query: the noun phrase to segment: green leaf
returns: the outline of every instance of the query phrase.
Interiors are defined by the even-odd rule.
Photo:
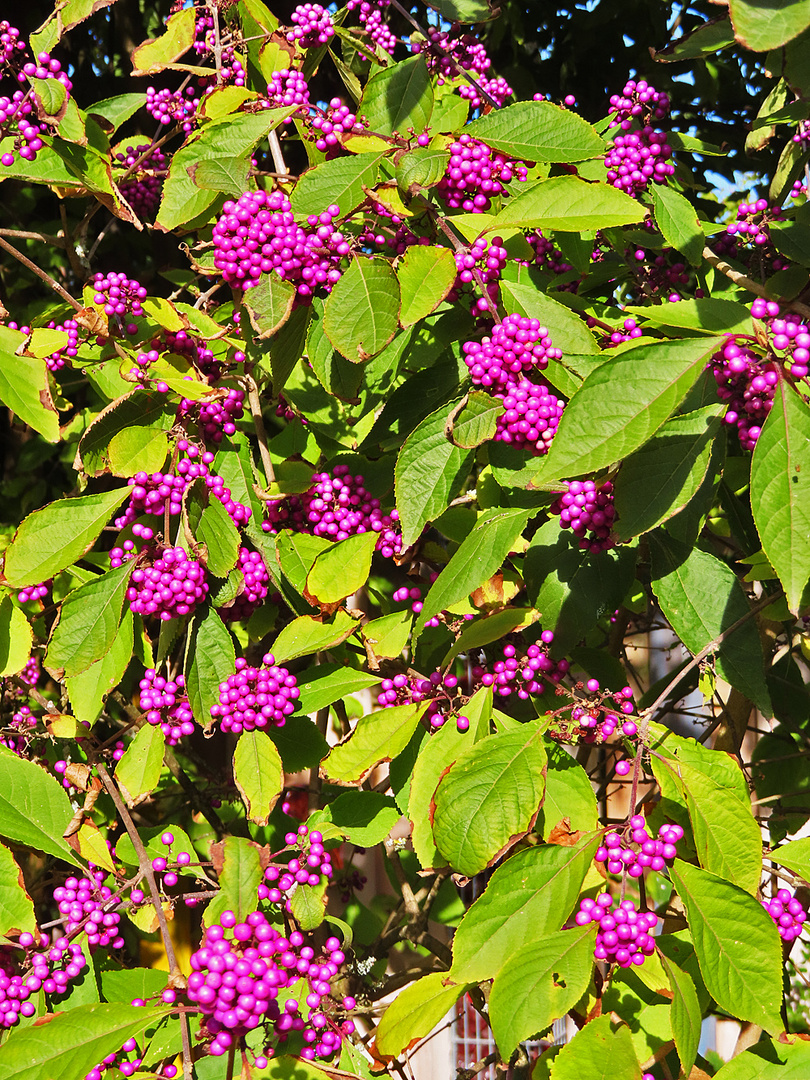
[[[682,195],[669,186],[653,183],[650,188],[656,225],[667,243],[676,250],[682,253],[693,266],[700,266],[705,245],[705,236],[695,211],[690,202]]]
[[[614,530],[623,540],[646,532],[673,516],[687,504],[700,487],[707,472],[715,438],[721,429],[720,413],[724,410],[724,405],[711,405],[690,413],[670,419],[648,443],[625,460],[616,479],[614,496],[617,515]]]
[[[73,816],[73,808],[67,794],[59,782],[36,763],[19,757],[10,750],[0,745],[0,835],[16,843],[28,846],[66,861],[75,866],[83,866],[63,839],[63,835]]]
[[[614,357],[591,372],[565,408],[550,450],[541,467],[541,475],[553,477],[589,475],[625,457],[648,441],[676,409],[705,366],[706,360],[723,343],[718,339],[688,339],[679,341],[656,342],[632,348]]]
[[[403,194],[413,196],[436,186],[441,180],[446,171],[450,156],[449,151],[438,147],[425,147],[417,146],[398,157],[395,176],[398,187]]]
[[[232,160],[250,152],[257,143],[286,119],[295,110],[291,108],[265,110],[258,113],[233,115],[206,124],[201,131],[173,154],[167,176],[164,182],[162,199],[156,222],[157,228],[168,232],[198,217],[216,200],[216,191],[202,189],[194,183],[191,171],[203,161],[214,162],[219,161],[227,167]]]
[[[690,549],[659,531],[651,534],[649,539],[653,565],[652,586],[664,614],[683,643],[693,654],[697,654],[750,611],[748,601],[734,572],[717,558],[696,548]],[[749,619],[719,644],[714,661],[717,673],[770,716],[772,710],[762,668],[762,650],[755,620]]]
[[[261,274],[255,285],[246,292],[244,303],[252,326],[261,340],[271,337],[285,324],[291,314],[296,294],[295,286],[273,272]]]
[[[595,554],[583,551],[560,525],[556,517],[546,522],[534,535],[527,551],[523,571],[529,601],[542,613],[543,625],[555,633],[554,647],[560,657],[568,653],[600,620],[618,607],[632,584],[636,558],[635,550],[621,548]]]
[[[236,198],[248,187],[248,179],[251,165],[246,156],[228,159],[222,158],[204,160],[190,169],[190,175],[195,185],[202,189],[215,192],[222,192]]]
[[[282,630],[272,644],[271,650],[278,665],[298,657],[311,655],[320,650],[324,650],[338,645],[352,635],[358,627],[358,622],[340,608],[330,620],[322,621],[311,616],[301,616],[295,619]]]
[[[14,605],[9,595],[3,595],[0,601],[0,676],[17,674],[24,668],[31,654],[33,635],[30,624],[24,613]]]
[[[542,181],[509,200],[505,207],[487,227],[487,231],[499,231],[510,225],[522,228],[538,228],[558,230],[562,232],[579,232],[640,222],[645,217],[645,208],[625,193],[606,183],[591,183],[574,176],[566,175]]]
[[[136,1037],[168,1014],[168,1009],[151,1006],[136,1007],[119,1002],[85,1005],[42,1018],[34,1025],[13,1031],[0,1049],[0,1070],[5,1080],[77,1080],[83,1080],[86,1074],[109,1054],[116,1053],[129,1038]]]
[[[303,595],[307,576],[318,555],[330,547],[333,542],[326,538],[294,533],[288,530],[282,530],[276,538],[276,552],[282,572],[297,592]]]
[[[782,970],[780,939],[774,922],[758,901],[745,891],[713,874],[676,859],[670,871],[671,878],[685,907],[695,949],[706,986],[720,1007],[741,1020],[751,1020],[772,1034],[783,1030],[780,1014]]]
[[[39,111],[50,118],[62,118],[58,116],[64,109],[68,94],[66,88],[58,79],[52,78],[41,79],[32,77],[29,81],[35,101],[39,104]]]
[[[480,687],[463,709],[470,723],[467,732],[460,732],[455,723],[449,720],[426,740],[420,750],[411,774],[407,803],[408,816],[411,822],[412,832],[411,837],[414,850],[423,870],[444,865],[444,861],[435,845],[429,809],[441,776],[460,754],[489,733],[493,707],[492,687]]]
[[[399,132],[406,134],[410,127],[417,133],[423,132],[428,125],[433,106],[433,90],[425,59],[420,55],[392,65],[376,73],[369,79],[358,107],[358,115],[365,115],[370,131],[386,136]]]
[[[810,881],[810,836],[785,843],[770,851],[766,857],[773,862],[793,870],[801,876],[806,881]]]
[[[757,3],[746,0],[730,0],[730,13],[736,39],[747,48],[757,52],[762,52],[782,46],[810,26],[810,0],[767,0]]]
[[[403,549],[409,547],[421,534],[425,526],[440,515],[466,479],[473,460],[473,454],[454,446],[447,438],[445,432],[452,410],[450,406],[443,406],[433,412],[407,437],[398,456],[395,469],[395,491],[397,508],[402,526]]]
[[[446,1015],[461,995],[467,991],[468,985],[454,983],[445,972],[434,972],[420,978],[406,987],[387,1008],[380,1021],[376,1036],[376,1049],[378,1054],[395,1056],[429,1033]]]
[[[401,816],[394,799],[378,792],[348,791],[340,795],[325,807],[325,820],[331,821],[350,842],[362,847],[372,847],[382,842],[388,835]]]
[[[290,199],[293,213],[299,218],[323,213],[327,206],[334,204],[338,206],[343,217],[349,216],[366,197],[364,189],[373,187],[377,182],[380,163],[385,155],[369,153],[329,159],[307,170],[301,175]]]
[[[488,1003],[494,1037],[503,1058],[508,1059],[520,1042],[544,1030],[573,1007],[586,990],[593,971],[593,954],[596,932],[595,926],[586,926],[557,932],[524,947],[508,957],[497,973]]]
[[[239,431],[227,439],[227,449],[220,450],[216,456],[212,471],[222,479],[231,492],[231,496],[237,501],[251,508],[252,512],[248,530],[251,526],[260,532],[260,522],[263,516],[263,508],[255,490],[256,479],[250,443],[246,435]],[[267,567],[272,575],[275,571],[275,567]]]
[[[546,754],[541,735],[535,725],[527,725],[512,733],[489,736],[466,750],[439,783],[434,798],[433,830],[437,848],[455,871],[470,877],[482,871],[530,829],[540,807],[545,787]]]
[[[482,513],[471,531],[451,558],[429,590],[414,628],[414,639],[420,634],[426,622],[436,614],[468,598],[471,593],[489,579],[502,563],[523,531],[534,511],[519,509],[502,510],[496,508]]]
[[[308,600],[333,607],[352,594],[367,582],[370,570],[372,557],[379,537],[374,531],[355,535],[331,545],[316,558],[307,576],[305,594]]]
[[[385,708],[362,717],[348,737],[332,749],[322,763],[322,769],[325,776],[337,782],[351,784],[361,781],[379,762],[391,760],[406,747],[428,703],[420,703]]]
[[[533,625],[540,617],[540,613],[535,609],[515,608],[507,608],[473,620],[471,624],[464,628],[442,661],[442,667],[447,667],[456,656],[470,651],[499,640],[509,634]]]
[[[264,731],[244,731],[239,737],[233,757],[234,780],[246,805],[249,820],[261,825],[267,824],[271,812],[284,786],[284,774],[281,757],[276,747]]]
[[[165,739],[160,726],[147,723],[141,727],[116,766],[115,777],[129,806],[137,802],[141,796],[151,793],[157,786],[162,768]]]
[[[314,887],[300,883],[293,893],[290,902],[291,912],[302,930],[306,932],[314,930],[322,924],[324,920],[326,900],[326,888],[325,883]]]
[[[166,856],[167,848],[162,843],[161,838],[165,830],[165,825],[156,827],[142,828],[138,830],[141,841],[150,860],[159,856]],[[171,849],[172,858],[181,853],[188,854],[192,863],[199,863],[199,857],[187,834],[173,823],[171,831],[174,839]],[[139,863],[138,856],[128,834],[123,834],[115,844],[115,856],[128,867],[137,867]],[[194,866],[178,867],[178,873],[196,877],[204,877],[199,867]]]
[[[47,651],[47,662],[50,669],[63,669],[66,676],[74,676],[84,671],[107,653],[114,643],[121,620],[123,604],[135,562],[128,562],[92,579],[72,592],[62,603],[58,621],[53,630]]]
[[[453,285],[457,272],[453,255],[449,248],[421,245],[413,245],[408,249],[396,268],[401,294],[400,324],[404,327],[414,324],[429,314],[445,299]]]
[[[669,980],[673,995],[671,1009],[671,1023],[677,1051],[680,1059],[683,1074],[688,1076],[696,1059],[701,1034],[702,1014],[694,983],[690,976],[664,954],[660,953],[660,959]]]
[[[244,921],[248,915],[256,909],[258,887],[263,879],[259,847],[246,839],[231,835],[222,840],[223,856],[222,870],[219,876],[220,891],[208,904],[203,915],[203,926],[207,927],[218,921],[222,913],[227,910],[232,911],[239,922]]]
[[[110,516],[129,497],[129,488],[120,489],[81,497],[60,499],[31,514],[23,520],[5,554],[4,572],[7,583],[16,589],[47,580],[82,557],[93,545]]]
[[[601,839],[601,833],[583,837],[574,847],[551,845],[539,846],[520,851],[495,870],[483,893],[467,911],[457,929],[453,942],[453,963],[451,971],[454,977],[475,982],[495,977],[508,958],[520,952],[523,946],[542,941],[560,928],[570,915]]]
[[[240,534],[222,503],[210,494],[202,479],[196,479],[186,490],[183,497],[183,524],[190,547],[195,546],[195,542],[204,545],[200,556],[208,571],[217,578],[225,578],[236,565],[240,546]]]
[[[169,16],[166,25],[166,31],[157,38],[149,40],[138,46],[132,53],[133,73],[137,75],[157,74],[184,55],[193,45],[195,30],[195,19],[188,9],[183,9]]]
[[[299,686],[300,693],[299,706],[301,712],[309,714],[324,708],[350,693],[377,685],[380,680],[378,676],[336,663],[334,664],[322,664],[311,667],[300,677]]]
[[[633,1045],[630,1029],[623,1024],[614,1031],[610,1016],[603,1015],[593,1019],[563,1047],[552,1066],[554,1080],[618,1080],[642,1080],[641,1069]]]
[[[209,608],[205,607],[195,613],[188,637],[185,658],[185,677],[187,694],[194,717],[200,725],[207,729],[213,724],[210,708],[219,702],[219,685],[236,671],[233,639],[217,613]]]
[[[3,349],[0,353],[0,401],[22,421],[43,436],[48,442],[55,443],[59,440],[59,417],[52,400],[48,386],[47,368],[44,359],[16,355]]]
[[[488,0],[429,0],[427,6],[438,12],[448,21],[466,23],[485,22],[492,18],[493,12]]]
[[[411,612],[406,609],[369,621],[362,626],[361,635],[369,657],[376,657],[377,661],[381,659],[393,659],[401,655],[410,635],[412,616]]]
[[[806,467],[810,436],[810,409],[794,389],[783,378],[777,386],[772,409],[764,424],[752,456],[751,469],[751,508],[764,551],[779,577],[791,610],[797,613],[810,573],[810,470]]]
[[[293,773],[316,766],[328,751],[328,746],[324,737],[310,719],[306,716],[287,716],[283,728],[273,728],[267,733],[279,752],[285,772]]]
[[[449,433],[453,443],[463,449],[472,449],[493,438],[496,432],[497,420],[505,412],[502,400],[494,398],[482,391],[473,389],[461,403],[460,410],[451,414]]]
[[[11,932],[20,932],[37,933],[37,924],[32,901],[26,890],[22,873],[10,850],[0,844],[0,934],[7,935]]]
[[[147,98],[146,93],[126,93],[111,97],[95,103],[86,110],[89,115],[106,120],[116,129],[145,105]]]
[[[676,39],[664,48],[655,52],[654,57],[658,62],[670,62],[703,57],[714,53],[734,43],[734,33],[727,15],[702,23],[694,30]]]
[[[554,828],[564,821],[568,822],[572,831],[589,832],[597,828],[598,820],[596,799],[590,779],[581,765],[559,744],[551,740],[546,740],[548,767],[546,778],[546,789],[543,805],[538,816],[536,829],[546,841]]]
[[[810,1044],[799,1036],[787,1035],[788,1042],[762,1040],[724,1065],[715,1075],[716,1080],[804,1080],[810,1068]]]
[[[500,282],[503,302],[509,312],[537,319],[548,329],[553,344],[567,354],[593,355],[599,353],[599,348],[592,333],[582,318],[565,306],[539,290],[533,283],[515,282],[505,279]]]
[[[775,223],[769,227],[768,233],[776,249],[791,260],[803,266],[810,266],[810,226],[791,221],[779,224]]]
[[[717,298],[703,298],[701,299],[686,299],[673,303],[668,303],[657,306],[641,307],[628,306],[625,310],[630,314],[641,316],[654,326],[694,329],[707,334],[730,333],[751,334],[752,321],[749,307],[735,301]]]
[[[539,162],[573,162],[595,157],[604,153],[604,142],[591,125],[574,112],[547,101],[522,101],[499,110],[495,110],[465,126],[465,133],[517,159]]]
[[[134,640],[132,611],[126,607],[112,645],[105,655],[80,674],[64,679],[73,712],[78,721],[94,724],[100,715],[109,692],[120,683],[132,657]]]
[[[383,350],[397,332],[400,308],[400,294],[398,281],[389,260],[353,255],[349,267],[334,287],[325,303],[323,326],[327,337],[337,351],[354,363],[366,361]]]

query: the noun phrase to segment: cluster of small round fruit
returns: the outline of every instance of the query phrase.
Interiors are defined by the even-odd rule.
[[[474,110],[481,109],[492,100],[497,108],[501,108],[514,93],[513,89],[504,77],[500,76],[490,79],[479,75],[474,84],[463,82],[458,86],[458,92],[461,97],[467,99]]]
[[[331,1057],[340,1045],[342,1035],[354,1031],[352,1021],[346,1021],[338,1028],[330,1018],[333,1006],[325,1008],[330,1000],[332,984],[346,958],[336,938],[326,939],[320,959],[299,930],[285,937],[269,923],[262,912],[254,911],[241,923],[230,910],[220,915],[220,921],[206,928],[202,946],[191,956],[187,995],[203,1014],[201,1034],[211,1040],[208,1052],[216,1057],[228,1052],[234,1041],[266,1021],[271,1023],[276,1034],[283,1041],[293,1031],[301,1032],[305,1045],[300,1056],[306,1060]],[[289,997],[280,1008],[277,1002],[280,992],[303,978],[307,980],[306,1014],[302,1016],[302,1004]],[[353,999],[343,999],[344,1009],[353,1007]]]
[[[626,132],[632,125],[633,121],[646,124],[653,120],[661,120],[668,115],[670,103],[669,96],[664,92],[658,91],[644,80],[629,80],[625,85],[621,94],[615,94],[610,97],[611,117],[609,127],[619,126]]]
[[[511,386],[501,395],[505,411],[497,419],[494,440],[508,443],[520,449],[524,449],[536,456],[548,453],[565,406],[564,401],[556,396],[545,383],[535,383],[522,378],[518,383]]]
[[[423,54],[427,60],[428,70],[439,75],[438,84],[442,86],[446,78],[452,79],[460,69],[482,75],[490,68],[491,62],[484,45],[469,34],[457,34],[451,36],[452,31],[432,26],[427,26],[427,38],[420,38],[411,41],[410,49],[412,54]]]
[[[615,187],[634,197],[647,190],[650,182],[665,184],[668,178],[674,174],[674,165],[671,161],[672,149],[666,140],[667,136],[646,125],[639,130],[616,136],[613,143],[604,160],[608,181]]]
[[[718,396],[729,404],[723,419],[727,425],[736,426],[740,443],[745,450],[753,451],[760,434],[762,426],[772,407],[776,386],[779,380],[778,365],[773,361],[764,361],[745,345],[738,345],[734,337],[730,336],[722,348],[710,358],[709,367],[717,383]]]
[[[54,373],[64,367],[67,359],[73,359],[78,352],[80,329],[76,321],[72,319],[67,319],[62,323],[48,322],[48,328],[67,333],[69,342],[46,357],[46,364],[49,370]]]
[[[287,717],[295,710],[297,700],[300,694],[295,677],[285,667],[277,666],[272,653],[263,655],[261,668],[250,666],[244,658],[236,659],[236,672],[219,685],[219,702],[211,707],[211,716],[220,720],[222,731],[236,733],[269,727],[283,727]]]
[[[463,134],[448,147],[450,156],[445,174],[435,188],[436,193],[450,209],[462,209],[470,213],[484,213],[490,208],[492,199],[505,191],[504,185],[515,179],[522,181],[526,179],[527,169],[523,163],[513,161],[503,154],[492,151],[488,146],[466,134]]]
[[[455,717],[457,730],[464,733],[469,727],[469,719],[460,712],[467,698],[460,679],[450,672],[435,671],[428,679],[399,673],[391,679],[382,679],[377,702],[385,708],[411,703],[417,703],[428,700],[429,704],[424,714],[424,718],[434,730],[441,728],[451,716]]]
[[[37,583],[24,587],[17,592],[17,599],[22,605],[31,601],[44,599],[47,595],[53,583],[53,578],[46,581]]]
[[[783,366],[795,378],[802,379],[807,377],[810,363],[810,328],[795,315],[788,312],[782,318],[779,304],[775,301],[767,301],[758,297],[751,306],[751,314],[755,319],[768,320],[771,334],[771,346],[776,352],[786,354],[781,359]]]
[[[309,102],[309,91],[306,79],[301,72],[295,69],[283,69],[272,73],[267,89],[267,97],[268,107],[277,108],[283,108],[293,106],[299,107],[305,116],[308,110]]]
[[[242,546],[239,550],[237,568],[242,574],[242,584],[236,597],[228,604],[217,609],[223,620],[227,622],[247,620],[263,603],[267,596],[270,579],[267,568],[261,555]]]
[[[337,153],[340,147],[340,137],[344,135],[363,132],[365,126],[341,99],[336,97],[330,100],[326,111],[322,114],[317,114],[309,121],[310,127],[320,134],[315,139],[316,148],[325,153],[328,157]]]
[[[201,97],[193,86],[188,86],[183,90],[172,91],[166,88],[158,90],[151,86],[146,89],[147,99],[144,106],[152,117],[161,125],[167,126],[177,122],[187,135],[193,130]]]
[[[189,736],[194,733],[195,727],[193,715],[185,689],[185,681],[183,675],[179,675],[174,679],[167,679],[160,675],[152,668],[148,668],[139,683],[140,694],[139,707],[144,713],[148,722],[154,726],[160,726],[169,746],[175,746],[183,736]]]
[[[599,681],[593,678],[584,683],[577,683],[579,693],[583,691],[596,695],[594,699],[585,702],[580,696],[574,703],[552,713],[554,719],[549,729],[549,736],[560,742],[593,744],[605,742],[620,728],[623,735],[631,738],[637,734],[637,725],[630,717],[635,711],[632,688],[626,686],[617,692],[601,691]],[[628,775],[630,763],[623,759],[616,764],[616,773],[621,776]],[[624,721],[617,713],[624,715]]]
[[[168,160],[160,148],[148,143],[128,145],[113,155],[113,161],[120,164],[127,172],[135,165],[135,172],[119,184],[121,193],[139,217],[151,216],[156,213],[159,206],[163,183],[163,178],[168,168]]]
[[[501,323],[496,323],[480,341],[465,342],[462,347],[466,364],[470,371],[473,384],[495,392],[503,392],[518,383],[522,375],[547,368],[549,359],[562,359],[562,350],[553,346],[549,332],[537,319],[513,314],[506,316]]]
[[[401,552],[401,536],[397,511],[382,512],[379,499],[372,498],[365,488],[363,475],[352,475],[347,465],[337,465],[331,472],[314,473],[312,487],[303,494],[290,496],[268,503],[268,520],[261,526],[266,532],[276,533],[287,526],[297,531],[336,540],[343,540],[351,536],[372,531],[379,534],[377,550],[387,558]]]
[[[32,713],[30,706],[26,704],[22,704],[13,711],[8,726],[9,730],[0,737],[0,743],[18,756],[29,758],[35,752],[32,743],[39,740],[33,733],[37,725],[37,719]],[[18,687],[11,687],[11,693],[15,696],[21,696],[22,692]],[[6,691],[5,682],[2,690]]]
[[[391,55],[393,55],[398,40],[383,19],[383,10],[390,6],[390,0],[348,0],[347,10],[358,10],[358,15],[360,22],[372,42]]]
[[[800,936],[807,917],[807,912],[803,907],[800,901],[788,890],[783,888],[778,890],[775,896],[770,901],[762,900],[762,905],[771,917],[776,925],[780,936],[785,942],[791,942]]]
[[[82,929],[86,933],[91,954],[98,947],[117,949],[123,948],[124,940],[119,933],[120,915],[114,909],[118,901],[112,890],[104,884],[105,872],[89,864],[90,877],[70,877],[54,890],[53,898],[65,920],[64,927],[67,936]]]
[[[775,220],[783,220],[783,215],[781,209],[778,205],[771,207],[767,199],[761,198],[752,203],[741,203],[737,209],[737,219],[726,226],[726,235],[735,236],[744,241],[748,240],[758,246],[762,246],[769,243],[768,225]]]
[[[528,243],[534,252],[534,265],[555,275],[560,275],[572,270],[572,265],[566,261],[559,248],[550,240],[544,236],[541,229],[537,229],[525,236]]]
[[[606,348],[615,345],[643,336],[643,330],[639,327],[635,318],[628,317],[623,320],[621,327],[609,333],[603,343]],[[596,325],[596,320],[589,320],[589,325]]]
[[[306,824],[301,824],[297,831],[285,834],[285,843],[296,851],[283,867],[271,865],[264,872],[264,881],[259,885],[258,899],[274,904],[284,904],[286,911],[291,912],[291,899],[295,890],[302,885],[315,887],[331,879],[333,872],[330,853],[324,850],[322,833],[317,830],[310,831]]]
[[[595,856],[597,862],[605,863],[609,873],[616,875],[625,873],[634,878],[641,877],[647,867],[658,872],[671,865],[677,854],[676,845],[683,837],[683,830],[679,825],[666,823],[659,828],[658,836],[655,840],[647,830],[644,815],[635,815],[629,819],[630,840],[622,833],[612,830],[605,833],[604,839]]]
[[[596,959],[618,964],[622,968],[642,965],[645,959],[654,952],[655,942],[650,932],[656,928],[659,920],[653,912],[639,912],[632,900],[623,900],[614,908],[612,899],[608,893],[602,893],[596,899],[584,898],[575,917],[576,924],[582,927],[594,922],[598,925],[594,955]]]
[[[26,49],[25,43],[21,38],[20,30],[5,20],[1,20],[0,25],[0,67],[14,67],[14,61],[19,60]]]
[[[611,532],[616,517],[612,484],[609,480],[598,486],[591,480],[570,482],[567,490],[554,500],[549,509],[550,513],[559,515],[561,528],[569,528],[579,540],[579,547],[592,553],[597,553],[612,548],[616,544]]]
[[[236,388],[230,388],[225,391],[225,396],[209,401],[198,401],[182,398],[178,411],[178,417],[182,420],[193,417],[198,425],[202,436],[205,440],[218,444],[222,442],[224,437],[234,435],[236,431],[235,421],[241,419],[244,413],[245,392]]]
[[[128,314],[138,317],[143,315],[141,302],[148,294],[148,290],[137,281],[129,278],[125,274],[112,271],[106,274],[96,273],[91,282],[94,293],[93,300],[96,305],[103,305],[106,315],[121,317]]]
[[[320,4],[307,2],[296,7],[291,14],[291,21],[296,25],[286,33],[287,41],[296,42],[301,46],[305,48],[328,44],[335,32],[334,24],[330,15]]]
[[[713,248],[718,255],[735,258],[749,268],[754,267],[768,273],[787,268],[791,263],[778,253],[769,235],[770,222],[783,220],[783,215],[780,207],[770,205],[766,199],[759,199],[752,203],[741,203],[737,211],[737,220],[728,224],[724,232],[713,238]]]
[[[187,851],[179,851],[173,861],[163,856],[157,856],[152,859],[150,864],[155,876],[156,884],[161,891],[177,885],[179,878],[176,871],[190,865],[192,861],[192,855]],[[148,901],[143,889],[134,886],[130,892],[129,899],[132,905],[136,908]],[[170,832],[165,832],[160,836],[161,844],[170,850],[175,840],[174,835]],[[187,906],[192,906],[186,897]]]
[[[499,283],[502,272],[510,257],[500,236],[495,236],[489,243],[483,236],[476,239],[469,249],[461,249],[454,253],[457,275],[453,286],[447,298],[449,303],[454,303],[460,298],[465,286],[480,282],[486,294],[474,298],[471,304],[471,311],[474,316],[488,315],[492,306],[497,305],[500,292]]]
[[[280,191],[245,192],[236,202],[229,200],[224,205],[222,215],[213,228],[214,262],[228,284],[244,289],[255,287],[261,274],[273,272],[295,286],[299,300],[308,300],[318,288],[328,292],[341,277],[340,261],[351,251],[348,241],[332,224],[340,214],[339,206],[331,205],[321,214],[307,217],[309,232],[296,222],[288,198]]]
[[[190,614],[207,596],[209,589],[204,568],[197,560],[190,558],[183,548],[167,545],[144,550],[138,557],[138,563],[132,573],[126,595],[132,612],[145,616],[157,616],[162,622]],[[111,565],[116,568],[133,557],[133,553],[126,553],[120,548],[115,548],[110,551]]]
[[[680,291],[690,284],[690,273],[685,263],[676,257],[673,249],[665,248],[659,254],[653,254],[643,248],[627,249],[625,254],[631,266],[634,277],[639,284],[639,288],[633,290],[639,302],[651,297],[657,301],[665,297],[670,302],[676,302],[681,299]]]
[[[9,96],[0,97],[0,137],[13,134],[7,128],[12,122],[16,121],[13,150],[6,150],[0,158],[0,163],[6,167],[13,166],[15,159],[15,153],[23,160],[33,162],[44,144],[41,138],[46,126],[35,121],[35,110],[30,91],[26,93],[21,90],[16,90]]]
[[[422,595],[423,591],[421,587],[416,585],[409,586],[405,585],[393,591],[392,600],[397,603],[405,602],[409,603],[411,611],[417,615],[421,613],[423,606]],[[425,628],[435,627],[441,625],[438,616],[434,616],[425,622]],[[431,574],[433,581],[439,575],[435,574]]]

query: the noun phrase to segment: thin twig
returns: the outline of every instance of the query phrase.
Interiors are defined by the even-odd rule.
[[[248,393],[248,402],[255,429],[267,487],[275,482],[274,470],[267,443],[267,434],[262,415],[262,410],[258,387],[251,374],[245,373],[244,380]]]
[[[23,239],[27,239],[38,240],[56,247],[66,247],[63,238],[58,236],[37,232],[4,228],[0,228],[0,236]]]
[[[274,164],[278,178],[289,179],[289,171],[284,160],[278,135],[275,129],[268,134],[268,140]]]
[[[732,281],[733,283],[741,286],[758,296],[766,296],[766,290],[764,286],[750,278],[741,272],[736,270],[713,252],[707,245],[703,251],[703,258]],[[793,301],[783,305],[805,317],[810,317],[810,306],[798,301]]]
[[[75,311],[82,311],[82,306],[65,289],[48,274],[0,236],[0,248],[5,250],[49,286],[64,300],[72,306]]]

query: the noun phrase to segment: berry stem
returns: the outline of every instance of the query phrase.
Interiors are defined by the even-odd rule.
[[[736,270],[714,253],[707,245],[703,251],[703,258],[710,264],[726,276],[734,283],[743,287],[758,296],[766,296],[766,288],[744,274]],[[786,309],[792,310],[806,318],[810,318],[810,306],[798,301],[793,301],[784,305]]]

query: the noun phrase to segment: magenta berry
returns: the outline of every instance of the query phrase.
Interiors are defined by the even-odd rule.
[[[582,900],[575,918],[576,925],[585,926],[595,921],[598,926],[594,955],[596,959],[618,964],[622,968],[642,965],[646,957],[654,953],[655,943],[651,933],[657,926],[658,918],[653,912],[638,912],[632,900],[625,900],[614,907],[610,894],[604,893],[598,896],[595,901],[587,898]]]
[[[516,315],[507,315],[501,323],[494,326],[488,335],[480,341],[465,342],[462,348],[474,384],[495,392],[507,390],[517,385],[526,373],[547,368],[549,359],[562,359],[562,351],[553,346],[548,330],[540,324],[539,320]]]
[[[268,653],[263,658],[262,667],[250,667],[242,657],[236,660],[236,672],[219,686],[219,703],[211,707],[211,716],[220,719],[222,730],[237,733],[265,728],[269,726],[283,727],[287,716],[294,711],[299,694],[296,678],[284,667],[275,665],[273,654]]]

